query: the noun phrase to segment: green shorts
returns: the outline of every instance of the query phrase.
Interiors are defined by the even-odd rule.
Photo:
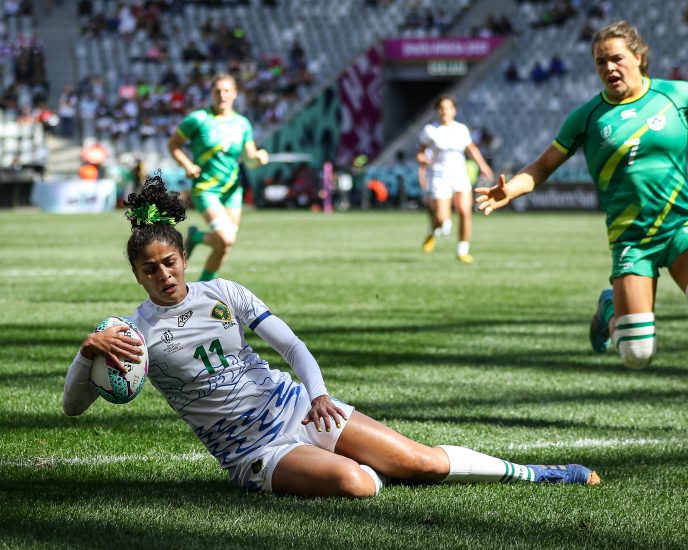
[[[688,226],[682,226],[660,238],[644,244],[638,243],[616,243],[612,245],[612,269],[610,281],[623,275],[632,274],[654,278],[659,277],[659,267],[670,267],[679,256],[688,250]]]
[[[218,189],[204,190],[198,189],[194,186],[191,193],[191,198],[195,208],[201,213],[205,212],[208,208],[213,207],[241,209],[243,202],[243,187],[237,183],[224,193]]]

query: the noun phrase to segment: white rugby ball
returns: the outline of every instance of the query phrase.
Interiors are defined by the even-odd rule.
[[[128,373],[124,374],[112,365],[112,360],[102,355],[96,355],[92,364],[90,377],[92,383],[102,397],[111,403],[120,404],[127,403],[135,398],[143,387],[148,373],[148,355],[144,337],[134,323],[127,319],[118,317],[109,317],[101,322],[94,331],[99,332],[115,325],[128,325],[128,329],[124,334],[130,337],[138,339],[142,342],[141,346],[143,353],[141,357],[141,364],[123,360],[123,364]]]

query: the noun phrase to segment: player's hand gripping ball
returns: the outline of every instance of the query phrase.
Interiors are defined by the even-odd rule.
[[[135,398],[143,387],[148,373],[148,355],[144,337],[134,323],[126,319],[118,317],[111,317],[102,321],[94,331],[99,332],[115,325],[128,325],[129,329],[124,334],[129,337],[138,339],[142,342],[141,347],[143,353],[140,364],[122,359],[127,374],[123,373],[112,364],[112,360],[100,354],[96,355],[93,362],[90,375],[92,383],[102,397],[111,403],[120,404],[127,403]]]

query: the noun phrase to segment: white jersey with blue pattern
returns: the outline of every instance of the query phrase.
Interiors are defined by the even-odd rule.
[[[306,387],[293,381],[289,374],[272,368],[253,351],[244,336],[244,326],[254,329],[271,314],[263,302],[240,284],[220,279],[208,282],[188,283],[188,296],[180,303],[169,307],[159,306],[148,300],[141,304],[132,318],[144,336],[150,360],[149,379],[224,468],[231,469],[246,455],[299,425],[307,411],[310,399],[297,399]]]

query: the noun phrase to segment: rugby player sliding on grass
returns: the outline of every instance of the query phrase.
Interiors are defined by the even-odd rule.
[[[138,308],[132,318],[146,340],[150,365],[149,378],[175,412],[184,420],[237,485],[251,490],[307,496],[336,496],[361,497],[377,495],[386,478],[427,482],[493,482],[522,480],[543,483],[598,484],[598,474],[581,465],[551,466],[519,465],[458,446],[432,447],[413,441],[328,395],[318,364],[302,341],[250,291],[236,283],[222,279],[193,283],[185,283],[186,258],[182,236],[173,226],[187,217],[177,194],[168,192],[158,176],[148,181],[139,194],[129,194],[126,214],[133,226],[126,250],[136,280],[150,296]],[[89,383],[89,373],[95,353],[136,361],[141,351],[138,340],[126,337],[117,326],[88,335],[67,374],[62,408],[70,416],[80,415],[99,397]],[[253,351],[244,338],[244,326],[252,330],[284,357],[302,382],[297,384],[286,372],[274,370]]]
[[[567,117],[553,142],[540,157],[507,182],[503,175],[493,188],[477,188],[479,209],[488,215],[517,197],[532,191],[543,182],[582,146],[590,173],[598,188],[601,206],[606,215],[607,232],[612,255],[611,280],[613,288],[602,290],[590,328],[590,339],[593,350],[602,354],[614,343],[625,367],[643,368],[649,365],[656,351],[654,306],[659,267],[666,267],[681,290],[688,293],[688,191],[686,166],[688,83],[681,81],[667,81],[648,78],[648,47],[635,28],[620,20],[598,30],[592,38],[592,53],[604,90]]]

